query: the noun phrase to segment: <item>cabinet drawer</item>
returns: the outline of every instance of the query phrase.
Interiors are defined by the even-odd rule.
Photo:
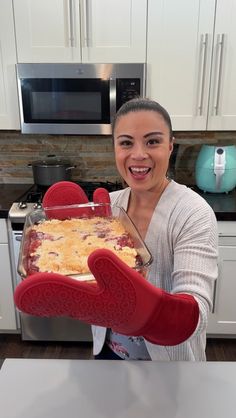
[[[236,237],[230,236],[219,236],[219,246],[236,246]],[[236,252],[235,254],[235,259],[236,257]]]
[[[7,230],[6,220],[4,219],[0,219],[0,243],[8,243],[8,239]]]
[[[217,226],[218,224],[218,229],[219,237],[223,236],[232,237],[236,237],[236,222],[234,221],[218,221]]]

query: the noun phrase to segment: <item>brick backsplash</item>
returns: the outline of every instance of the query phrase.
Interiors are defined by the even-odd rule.
[[[33,161],[38,160],[53,154],[61,158],[65,158],[70,160],[72,165],[76,165],[76,168],[72,170],[72,180],[120,181],[120,179],[115,166],[112,139],[110,136],[82,136],[50,135],[24,135],[17,131],[0,131],[0,183],[33,183],[32,168],[27,165]],[[175,167],[175,171],[171,168],[176,180],[182,183],[190,185],[194,185],[194,169],[197,156],[202,144],[236,145],[236,131],[230,132],[217,132],[176,132],[175,136],[178,146],[178,150]]]

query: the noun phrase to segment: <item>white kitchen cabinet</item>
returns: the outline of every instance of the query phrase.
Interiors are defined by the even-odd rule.
[[[207,126],[209,130],[236,130],[236,42],[236,0],[217,0],[217,4],[215,20],[215,26],[213,52],[211,81],[210,98],[208,117],[208,124]]]
[[[219,257],[218,262],[219,274],[215,284],[213,313],[210,314],[208,328],[207,332],[209,336],[222,335],[236,335],[236,222],[218,222],[219,234]]]
[[[119,62],[144,62],[146,57],[146,24],[147,0],[19,0],[13,0],[14,9],[18,63],[31,62],[102,62],[106,63]]]
[[[147,56],[147,95],[161,103],[169,112],[171,116],[174,130],[236,130],[236,125],[236,27],[235,23],[236,15],[236,0],[184,0],[149,0],[148,15]]]
[[[9,252],[8,240],[6,220],[4,219],[0,219],[0,263],[1,267],[0,278],[0,332],[7,330],[12,331],[17,329],[16,321],[16,317],[14,304],[13,297],[13,285],[12,280],[10,259]]]
[[[15,69],[16,59],[15,36],[14,33],[13,10],[11,1],[7,0],[1,0],[0,3],[0,129],[19,129],[20,125],[18,103],[17,94],[16,73]]]

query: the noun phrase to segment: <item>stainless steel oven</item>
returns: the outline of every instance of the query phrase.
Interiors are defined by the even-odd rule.
[[[17,64],[17,73],[22,133],[72,134],[111,134],[111,121],[116,112],[123,103],[135,97],[144,95],[145,85],[145,64],[138,63],[116,64],[92,64],[35,63],[31,64]]]
[[[17,313],[18,325],[22,336],[22,340],[49,341],[84,341],[82,342],[92,341],[91,326],[77,320],[66,318],[42,318],[36,317],[19,312]],[[23,227],[12,224],[11,231],[12,250],[11,257],[14,268],[12,269],[14,272],[14,285],[16,286],[21,279],[17,272],[17,265],[22,235]]]
[[[61,318],[41,318],[25,314],[17,311],[17,321],[21,334],[23,340],[48,341],[79,341],[88,342],[92,341],[91,326],[80,321],[74,319],[59,317]],[[14,288],[22,280],[17,271],[17,267],[21,241],[24,225],[24,221],[27,214],[36,208],[40,207],[43,195],[46,189],[33,185],[19,201],[13,203],[9,211],[8,222],[9,242]],[[97,187],[103,187],[110,191],[118,190],[122,187],[120,183],[104,182],[79,182],[78,184],[84,189],[91,201],[93,192]]]

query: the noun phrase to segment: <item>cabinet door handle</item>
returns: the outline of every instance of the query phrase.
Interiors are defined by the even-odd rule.
[[[218,62],[218,71],[217,69],[216,74],[217,80],[216,85],[214,105],[214,110],[216,117],[219,113],[219,103],[220,99],[221,83],[222,75],[223,57],[225,41],[225,34],[218,34],[217,37],[217,41],[216,45],[217,49],[216,59]]]
[[[68,9],[69,7],[69,35],[70,47],[74,47],[75,45],[74,27],[74,7],[73,0],[69,0]]]
[[[214,281],[213,294],[212,310],[211,313],[215,313],[216,301],[216,293],[217,279]]]
[[[89,5],[88,0],[82,0],[81,3],[81,19],[83,38],[83,46],[86,48],[90,47],[89,46]]]
[[[204,89],[205,85],[206,67],[207,56],[208,40],[208,35],[207,33],[201,35],[200,50],[200,54],[201,60],[199,78],[200,82],[198,107],[198,114],[201,116],[203,113],[203,105]]]

